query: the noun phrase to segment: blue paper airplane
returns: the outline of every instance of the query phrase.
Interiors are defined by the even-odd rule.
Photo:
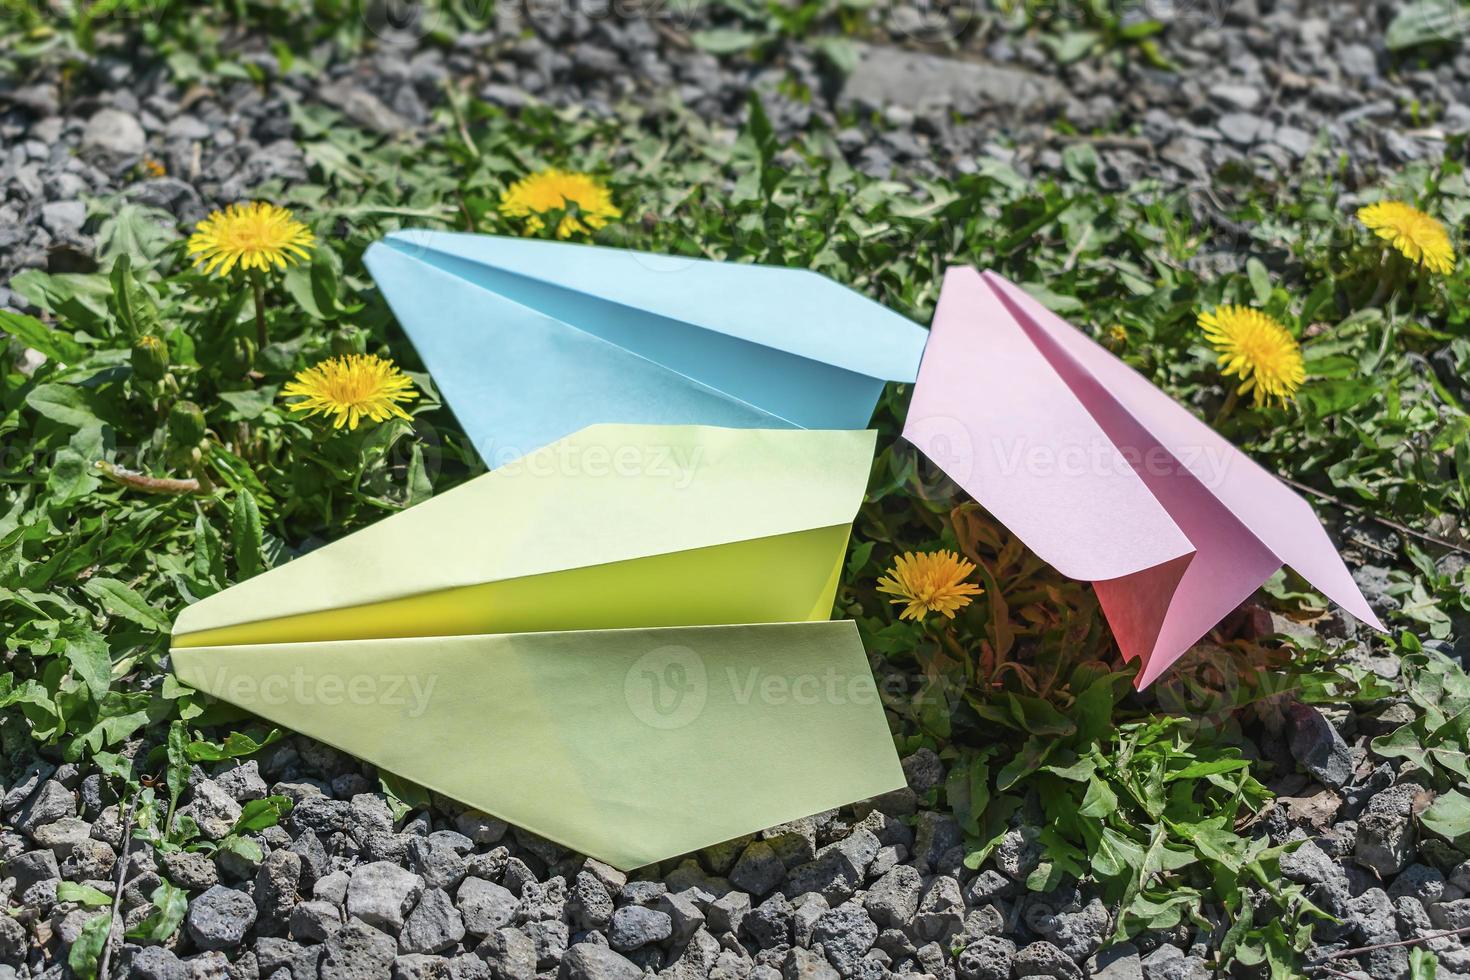
[[[698,424],[738,428],[865,429],[886,381],[914,381],[929,332],[918,325],[824,276],[805,270],[665,256],[619,249],[517,238],[411,230],[393,233],[367,250],[366,264],[458,419],[487,463],[496,467],[595,423]]]

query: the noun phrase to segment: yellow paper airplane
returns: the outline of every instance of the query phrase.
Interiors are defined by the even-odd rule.
[[[184,682],[584,853],[628,869],[899,787],[904,780],[855,625],[828,622],[853,516],[862,499],[875,444],[873,432],[734,429],[688,426],[601,425],[582,430],[500,469],[185,609],[175,625],[172,663]]]

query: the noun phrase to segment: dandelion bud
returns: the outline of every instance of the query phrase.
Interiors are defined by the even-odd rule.
[[[181,400],[174,403],[170,410],[168,420],[168,435],[170,442],[180,447],[197,445],[205,436],[206,425],[203,413],[198,405],[188,400]]]
[[[166,344],[155,335],[146,334],[139,337],[132,346],[130,359],[133,372],[138,379],[151,383],[156,383],[162,380],[169,368],[169,353]]]

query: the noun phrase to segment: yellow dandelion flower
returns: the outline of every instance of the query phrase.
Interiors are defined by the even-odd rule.
[[[899,597],[889,601],[905,607],[899,615],[904,619],[920,619],[929,612],[937,612],[952,620],[956,611],[970,604],[981,591],[980,586],[963,581],[977,568],[974,564],[947,550],[927,553],[906,553],[897,559],[887,575],[877,582],[877,591]]]
[[[1387,241],[1406,258],[1437,273],[1448,274],[1453,268],[1455,261],[1454,248],[1445,226],[1435,218],[1407,204],[1394,201],[1384,201],[1365,206],[1357,211],[1357,218],[1379,237]]]
[[[224,211],[215,211],[198,224],[187,245],[187,252],[206,273],[228,274],[235,268],[264,271],[272,267],[283,269],[290,263],[309,258],[309,251],[316,243],[314,235],[304,224],[296,220],[289,210],[267,203],[258,202],[249,204],[232,204]]]
[[[523,220],[525,234],[537,234],[546,227],[541,215],[557,211],[576,212],[564,214],[557,228],[557,237],[563,239],[604,227],[611,220],[622,217],[622,213],[612,202],[610,192],[592,176],[585,173],[548,169],[515,182],[502,196],[498,208],[500,215]]]
[[[1283,404],[1295,394],[1305,380],[1303,357],[1298,342],[1282,324],[1260,311],[1240,306],[1225,305],[1198,315],[1198,323],[1210,343],[1218,353],[1218,363],[1224,375],[1242,378],[1237,394],[1253,393],[1254,404],[1258,406],[1273,398]]]
[[[299,372],[282,390],[283,397],[299,397],[303,399],[290,405],[290,411],[334,417],[333,428],[347,427],[354,431],[363,417],[379,423],[393,417],[407,420],[410,416],[398,405],[417,398],[410,379],[391,361],[372,355],[355,354],[326,360]]]

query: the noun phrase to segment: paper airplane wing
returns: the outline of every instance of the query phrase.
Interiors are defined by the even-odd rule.
[[[175,668],[187,684],[228,698],[251,711],[620,868],[631,869],[900,787],[905,782],[856,628],[850,621],[401,639],[196,648],[174,652]]]
[[[617,249],[532,240],[414,230],[394,233],[368,250],[364,261],[461,422],[486,460],[495,466],[589,425],[604,422],[711,425],[759,428],[865,428],[886,380],[912,381],[928,334],[921,327],[837,283],[809,271],[662,256]]]
[[[865,489],[876,435],[870,431],[761,430],[605,425],[591,427],[489,474],[186,608],[175,625],[175,646],[480,633],[828,619],[850,528]]]
[[[1138,684],[1147,685],[1285,562],[1334,599],[1366,622],[1378,625],[1309,505],[1126,365],[998,275],[957,268],[948,273],[904,434],[1047,561],[1069,576],[1092,580],[1125,656],[1143,660]]]

